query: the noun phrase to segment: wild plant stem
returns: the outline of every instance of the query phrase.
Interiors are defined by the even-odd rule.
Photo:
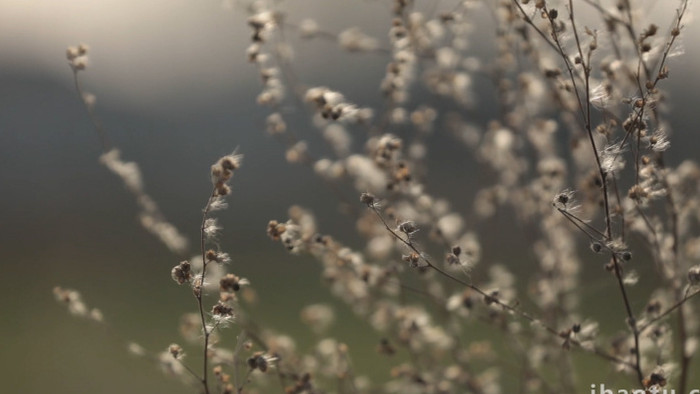
[[[203,303],[203,299],[204,283],[206,275],[207,264],[206,253],[206,238],[205,229],[206,223],[212,202],[216,195],[216,187],[214,187],[203,211],[202,220],[200,230],[200,244],[202,263],[202,271],[199,283],[195,283],[194,294],[196,298],[204,336],[203,353],[203,371],[201,380],[205,394],[210,394],[208,383],[208,347],[210,335],[213,330],[209,330],[207,326]]]
[[[390,227],[376,205],[375,203],[367,205],[375,214],[389,233],[395,238],[411,249],[415,253],[432,269],[445,277],[462,285],[476,292],[490,302],[500,306],[502,308],[509,311],[534,324],[542,326],[546,331],[555,336],[562,338],[561,333],[528,313],[517,308],[502,302],[496,297],[489,294],[477,286],[458,278],[439,268],[418,249],[410,240],[408,241],[402,237]],[[609,361],[612,361],[622,365],[633,366],[628,362],[618,358],[598,348],[594,348],[591,352]],[[580,347],[581,343],[571,338],[568,338],[569,343]]]
[[[641,333],[650,327],[655,323],[661,320],[674,311],[679,308],[684,304],[690,299],[700,294],[700,290],[698,290],[685,296],[680,300],[660,314],[654,318],[646,322],[639,328],[639,332]]]
[[[543,13],[547,16],[552,32],[552,43],[539,28],[534,25],[517,0],[513,0],[527,22],[544,38],[546,42],[556,50],[563,60],[569,75],[577,102],[594,156],[602,185],[602,192],[604,203],[604,214],[606,225],[607,238],[612,240],[612,227],[607,182],[608,172],[603,168],[597,146],[593,134],[591,123],[590,94],[590,65],[584,53],[573,21],[574,17],[573,1],[569,0],[569,17],[572,23],[581,65],[583,69],[585,89],[585,105],[579,89],[574,69],[565,50],[559,38],[557,27],[546,5],[543,9]],[[616,255],[612,253],[615,274],[635,343],[634,353],[635,357],[634,369],[637,375],[638,381],[641,385],[643,379],[643,375],[640,364],[641,360],[639,345],[639,335],[636,326],[636,320],[633,314]]]
[[[74,85],[80,97],[82,103],[94,128],[98,135],[103,153],[107,153],[110,149],[110,142],[108,136],[100,119],[94,112],[94,110],[86,99],[86,94],[82,87],[78,74],[79,70],[72,66],[70,67],[73,73]]]

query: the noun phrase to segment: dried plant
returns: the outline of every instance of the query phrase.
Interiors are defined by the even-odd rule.
[[[293,21],[284,14],[285,2],[236,2],[247,14],[252,38],[246,54],[263,82],[256,102],[270,109],[266,131],[280,143],[289,163],[306,165],[334,194],[366,243],[361,250],[344,245],[329,229],[320,229],[311,210],[294,205],[286,219],[269,220],[267,235],[291,253],[312,255],[321,265],[328,289],[378,332],[377,354],[393,366],[385,381],[371,382],[353,368],[352,350],[339,338],[322,338],[311,352],[297,352],[292,338],[277,334],[252,321],[238,301],[250,281],[225,271],[229,257],[216,242],[220,228],[212,213],[226,207],[230,179],[242,160],[236,153],[222,157],[211,167],[212,190],[203,210],[198,257],[187,259],[187,243],[145,191],[137,164],[123,161],[94,112],[95,97],[83,91],[78,77],[87,64],[87,46],[67,49],[77,88],[103,145],[102,163],[120,177],[139,203],[142,224],[183,260],[171,270],[173,281],[192,290],[197,311],[182,317],[184,338],[201,344],[203,366],[185,364],[183,347],[172,343],[165,352],[152,354],[132,343],[131,351],[149,357],[202,393],[289,392],[502,393],[509,374],[517,374],[518,392],[548,393],[605,392],[599,382],[581,383],[573,353],[590,353],[602,367],[623,376],[620,390],[650,394],[671,388],[680,393],[691,392],[692,367],[698,346],[697,296],[700,291],[700,167],[690,159],[670,167],[665,157],[670,145],[669,111],[663,85],[671,73],[671,58],[679,53],[688,13],[688,0],[663,2],[676,10],[672,21],[659,21],[644,12],[645,2],[590,0],[515,0],[431,2],[390,0],[392,18],[387,41],[367,35],[355,27],[337,33],[314,19]],[[344,51],[386,57],[386,73],[379,87],[384,102],[380,109],[361,105],[329,86],[307,86],[299,79],[291,53],[292,34],[304,41],[332,40]],[[473,191],[473,209],[433,196],[426,186],[430,136],[439,133],[448,134],[478,161],[489,181]],[[483,261],[479,226],[502,209],[512,213],[521,227],[528,229],[531,249],[517,252],[534,256],[529,278],[514,274],[512,265]],[[599,263],[617,288],[617,303],[624,307],[624,322],[613,336],[599,334],[599,317],[582,312],[582,273]],[[486,13],[494,20],[493,57],[473,58],[469,49],[475,18]],[[497,99],[498,118],[483,120],[475,116],[476,79],[490,83]],[[301,317],[315,333],[323,333],[335,317],[334,309],[324,304],[304,306]],[[87,308],[77,291],[55,288],[56,297],[75,314],[105,324],[101,312]],[[499,351],[499,344],[472,340],[470,330],[478,322],[498,331],[509,352]],[[647,301],[632,300],[630,290],[640,278],[636,271],[654,272],[654,286]],[[315,128],[328,146],[318,158],[298,130]],[[286,105],[308,110],[311,126],[302,128],[284,118]],[[586,26],[578,16],[584,12],[596,16],[600,31]],[[237,338],[233,350],[218,346],[218,336]],[[409,302],[405,295],[412,294],[420,301]],[[353,140],[363,143],[357,151]]]

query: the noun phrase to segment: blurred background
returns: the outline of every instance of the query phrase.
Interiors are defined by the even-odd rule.
[[[349,344],[357,372],[379,381],[388,371],[374,351],[380,337],[329,294],[319,278],[319,265],[308,257],[291,256],[265,236],[265,226],[270,219],[286,220],[290,204],[313,207],[321,230],[358,249],[362,245],[354,235],[354,224],[337,210],[338,201],[307,168],[285,163],[284,149],[265,133],[267,110],[254,104],[261,87],[256,69],[245,60],[250,36],[245,13],[225,2],[181,0],[68,0],[64,1],[0,0],[0,247],[1,255],[0,340],[0,391],[10,393],[116,393],[191,392],[147,362],[129,355],[122,340],[133,340],[154,351],[164,350],[171,342],[181,342],[177,327],[180,314],[197,310],[190,292],[173,284],[169,271],[179,260],[138,224],[136,203],[119,180],[98,163],[101,147],[74,89],[65,54],[66,46],[86,43],[91,47],[89,68],[82,75],[85,89],[97,96],[97,111],[124,160],[139,163],[147,190],[170,221],[194,243],[210,186],[208,171],[212,162],[236,148],[245,155],[244,165],[234,178],[229,209],[219,215],[223,227],[222,248],[234,258],[229,270],[251,280],[260,300],[252,315],[261,324],[297,338],[300,351],[311,347],[315,337],[299,320],[299,310],[308,303],[326,302],[337,307],[338,320],[329,333]],[[294,38],[296,72],[309,85],[328,85],[362,106],[379,107],[381,98],[378,89],[389,56],[378,54],[347,54],[330,41],[301,42]],[[690,24],[684,34],[686,55],[672,59],[670,79],[663,84],[671,94],[673,136],[670,156],[673,165],[685,158],[697,158],[697,104],[700,100],[698,24]],[[283,6],[291,22],[314,17],[325,30],[336,32],[357,25],[387,46],[386,32],[391,20],[389,1],[294,0]],[[434,195],[447,197],[469,218],[475,166],[451,138],[438,130],[429,144],[441,154],[429,156],[429,187]],[[512,269],[526,272],[517,231],[502,232],[507,216],[480,227],[486,261],[517,262]],[[80,290],[88,306],[101,308],[111,330],[72,317],[54,301],[51,289],[57,285]],[[486,13],[473,46],[475,54],[488,53],[494,33]],[[609,280],[582,300],[594,314],[615,284]],[[301,128],[297,133],[309,139],[311,151],[322,146],[316,131]],[[661,20],[669,21],[675,9],[654,3]],[[583,276],[590,283],[607,276],[598,266]],[[611,305],[611,328],[623,325],[615,303]],[[486,103],[476,103],[485,120],[495,111]],[[589,392],[590,382],[583,381],[582,392]],[[303,118],[304,108],[290,108]],[[513,248],[503,248],[504,235]],[[485,89],[489,81],[475,82]]]

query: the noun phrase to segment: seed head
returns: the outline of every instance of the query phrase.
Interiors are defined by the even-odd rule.
[[[689,282],[692,286],[695,286],[700,285],[700,265],[695,265],[688,270],[688,274],[687,274]]]
[[[420,259],[420,255],[414,252],[407,255],[403,255],[401,259],[408,263],[409,263],[410,266],[414,268],[418,266],[418,263]]]
[[[360,201],[369,207],[371,207],[375,204],[376,198],[374,195],[366,192],[362,193],[360,197]]]
[[[172,279],[180,285],[187,283],[191,281],[192,277],[191,264],[187,261],[183,261],[180,263],[171,270],[171,275]]]
[[[224,318],[232,318],[234,314],[233,308],[230,306],[220,301],[212,308],[212,313],[213,313],[215,317]]]
[[[446,263],[449,265],[457,265],[461,263],[459,258],[456,254],[452,253],[447,253],[446,256]]]
[[[272,356],[268,355],[262,352],[256,352],[247,360],[248,366],[253,370],[257,369],[262,372],[266,372],[271,367],[273,362],[279,358]]]
[[[184,356],[184,352],[182,348],[177,344],[171,344],[168,349],[169,353],[176,359],[182,359]]]
[[[233,274],[226,274],[220,281],[220,290],[223,292],[236,292],[240,290],[241,286],[249,284],[248,280],[244,278],[241,278]]]
[[[412,221],[405,221],[399,224],[399,230],[404,233],[408,235],[411,235],[419,230],[416,224]]]
[[[286,230],[286,225],[282,223],[279,223],[275,220],[271,220],[268,224],[267,229],[267,233],[270,238],[275,241],[279,241],[281,236]]]

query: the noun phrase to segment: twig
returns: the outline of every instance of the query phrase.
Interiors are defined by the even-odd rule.
[[[90,120],[95,130],[98,135],[103,153],[107,153],[111,148],[111,143],[107,133],[99,117],[95,113],[92,103],[91,105],[86,98],[87,93],[82,89],[82,85],[78,76],[79,69],[71,65],[71,69],[73,74],[74,84]]]
[[[371,203],[367,206],[372,210],[392,236],[408,247],[422,259],[428,266],[442,275],[478,293],[491,303],[498,305],[502,308],[509,311],[534,324],[542,326],[546,331],[555,336],[562,338],[561,333],[528,313],[517,308],[502,302],[496,297],[486,292],[477,286],[451,275],[438,267],[419,250],[417,248],[410,239],[408,241],[395,232],[388,224],[375,203]],[[622,365],[633,366],[628,362],[618,358],[598,348],[594,348],[592,353],[608,360]],[[582,348],[581,343],[571,338],[568,338],[569,343]]]
[[[675,310],[682,306],[685,302],[699,294],[700,294],[700,290],[698,290],[685,296],[680,300],[660,314],[652,319],[648,321],[639,328],[640,333],[644,331],[651,326],[660,320],[664,318]]]
[[[203,353],[203,370],[201,380],[205,394],[209,394],[208,377],[208,363],[209,359],[208,350],[210,336],[214,329],[209,330],[207,326],[203,304],[203,293],[204,283],[206,275],[207,263],[205,243],[206,238],[205,229],[205,225],[211,206],[211,204],[215,197],[218,189],[214,186],[203,212],[200,230],[200,243],[202,263],[202,271],[199,283],[195,283],[193,291],[196,298],[204,336]]]

